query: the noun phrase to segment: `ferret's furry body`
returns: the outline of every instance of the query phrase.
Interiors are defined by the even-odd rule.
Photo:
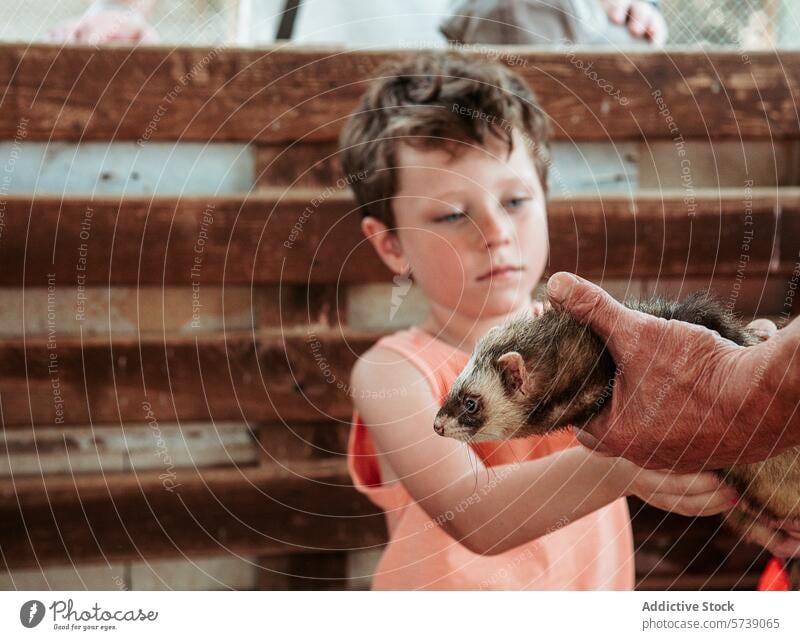
[[[491,330],[479,341],[469,362],[456,380],[436,418],[435,427],[437,433],[466,441],[489,441],[543,434],[571,426],[583,426],[611,399],[616,365],[600,339],[590,330],[565,313],[551,310],[536,318],[519,318]],[[717,472],[729,484],[737,489],[751,509],[776,519],[800,520],[800,448],[795,448],[759,463],[737,465]],[[662,300],[626,302],[626,306],[655,316],[704,325],[737,344],[747,346],[759,341],[710,297],[695,295],[680,303]],[[773,533],[745,511],[737,507],[726,514],[725,521],[738,532],[755,541],[768,539]],[[792,587],[800,590],[800,561],[793,561],[790,571]]]

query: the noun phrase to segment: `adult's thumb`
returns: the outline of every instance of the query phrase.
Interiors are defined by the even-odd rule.
[[[627,332],[631,320],[637,320],[638,313],[623,306],[601,288],[573,274],[565,272],[558,272],[550,277],[548,284],[548,296],[553,306],[569,313],[580,323],[587,325],[605,341],[609,341],[614,332]]]

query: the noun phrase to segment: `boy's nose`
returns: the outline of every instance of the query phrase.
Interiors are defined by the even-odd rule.
[[[481,230],[485,242],[487,247],[492,247],[508,243],[512,238],[508,216],[504,213],[496,212],[491,212],[486,215]]]

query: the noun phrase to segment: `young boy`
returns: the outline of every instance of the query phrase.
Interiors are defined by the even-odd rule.
[[[548,161],[548,120],[523,80],[503,66],[483,64],[452,52],[417,55],[380,72],[343,129],[340,143],[343,166],[347,176],[366,176],[351,185],[362,214],[362,230],[382,260],[396,274],[408,274],[427,299],[429,314],[421,324],[380,339],[355,365],[351,378],[354,411],[347,456],[353,483],[385,511],[390,539],[374,575],[373,589],[632,589],[634,582],[632,537],[625,495],[636,495],[658,507],[689,515],[714,514],[728,509],[736,494],[710,474],[674,474],[644,470],[622,459],[600,457],[577,445],[573,433],[468,445],[435,435],[432,425],[437,409],[482,334],[516,314],[542,312],[531,298],[547,262],[548,239],[545,203]]]

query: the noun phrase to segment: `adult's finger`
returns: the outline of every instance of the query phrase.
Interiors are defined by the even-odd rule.
[[[767,339],[777,334],[778,329],[774,322],[765,318],[759,318],[749,323],[746,328],[750,330],[763,340]]]
[[[576,429],[576,438],[582,445],[600,455],[606,456],[610,456],[614,455],[608,448],[603,445],[601,441],[589,432],[586,428]],[[591,427],[593,423],[589,425]]]
[[[676,496],[707,495],[715,494],[725,499],[729,504],[738,497],[736,490],[722,482],[714,473],[699,473],[679,474],[648,470],[641,470],[637,477],[637,483],[646,491]]]
[[[686,516],[708,516],[722,513],[730,509],[730,500],[726,495],[717,492],[710,494],[704,494],[681,496],[666,494],[657,494],[647,501],[659,508]]]
[[[627,308],[615,300],[601,288],[573,274],[565,272],[559,272],[550,277],[548,284],[548,296],[553,306],[569,313],[579,322],[587,325],[605,341],[609,341],[613,337],[623,345],[635,341],[634,326],[637,322],[645,321],[649,316]],[[615,349],[612,342],[609,346],[612,355],[617,355],[622,349]]]

